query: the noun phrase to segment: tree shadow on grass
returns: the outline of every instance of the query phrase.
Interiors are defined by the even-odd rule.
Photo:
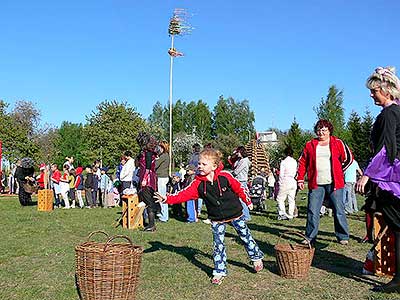
[[[306,228],[304,224],[304,226],[300,225],[294,225],[289,221],[280,221],[276,222],[270,222],[269,224],[276,226],[284,227],[286,229],[278,230],[277,238],[278,237],[286,231],[297,231],[303,234]],[[332,231],[330,231],[318,230],[318,241],[321,241],[332,242],[332,240],[337,238],[336,237],[334,231],[333,222],[332,225]],[[249,224],[249,228],[252,229],[263,232],[270,232],[270,227],[265,226],[256,224]],[[358,241],[362,239],[358,236],[356,236],[351,234],[350,233],[349,238]],[[276,230],[272,231],[276,232]]]
[[[278,274],[278,271],[274,260],[272,261],[268,261],[267,262],[266,257],[274,257],[275,255],[274,245],[272,243],[259,241],[260,240],[255,239],[260,249],[266,256],[263,261],[264,261],[264,268],[265,268],[271,272],[271,273]],[[233,234],[229,232],[226,232],[225,237],[227,238],[231,238],[237,243],[243,246],[243,242],[237,234]],[[279,230],[276,228],[268,228],[268,231],[272,234],[280,235],[279,234]],[[249,229],[251,230],[259,226],[263,227],[265,226],[254,224],[248,224]],[[253,271],[252,268],[251,271]]]
[[[157,251],[167,251],[181,255],[187,259],[191,263],[197,267],[208,275],[212,274],[213,268],[205,264],[198,259],[200,257],[206,257],[212,261],[213,259],[212,255],[209,254],[197,249],[191,247],[185,246],[177,246],[157,241],[152,241],[148,243],[150,243],[151,247],[146,249],[145,249],[143,253],[151,253]],[[228,264],[247,269],[249,271],[253,271],[253,268],[248,265],[234,260],[228,259],[227,262]]]
[[[348,220],[349,219],[356,221],[365,222],[365,215],[353,214],[348,215],[346,216]]]
[[[313,261],[312,266],[325,271],[336,274],[340,276],[344,277],[360,282],[370,284],[381,284],[381,282],[373,278],[367,277],[362,274],[361,271],[363,267],[363,262],[354,259],[336,252],[330,251],[325,249],[317,248],[314,257]]]

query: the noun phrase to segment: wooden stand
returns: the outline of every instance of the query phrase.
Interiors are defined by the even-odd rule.
[[[38,190],[38,205],[37,207],[38,211],[52,211],[53,209],[53,191],[49,189],[44,189],[42,190]]]
[[[393,233],[390,229],[386,229],[386,231],[380,240],[377,244],[375,248],[374,255],[374,268],[376,276],[393,276],[395,271],[395,259],[394,246],[395,238]],[[386,224],[381,213],[374,213],[374,240],[378,237],[380,233],[384,231],[386,227]]]
[[[144,203],[139,203],[139,200],[137,194],[131,195],[122,195],[122,224],[123,228],[134,229],[139,228],[143,228],[143,212],[145,207]]]

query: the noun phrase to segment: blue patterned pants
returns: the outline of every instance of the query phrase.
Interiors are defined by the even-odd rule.
[[[214,250],[213,254],[214,266],[213,275],[227,275],[227,261],[226,248],[224,242],[225,235],[226,229],[226,222],[212,222],[211,226],[213,235],[213,242]],[[230,222],[233,226],[243,242],[248,255],[251,261],[255,261],[263,258],[264,256],[263,252],[259,248],[257,244],[251,235],[250,231],[244,219],[246,217],[242,216],[241,217]]]

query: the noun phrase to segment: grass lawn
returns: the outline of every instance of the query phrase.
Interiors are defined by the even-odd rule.
[[[78,299],[74,281],[75,264],[74,259],[74,247],[85,240],[89,233],[96,230],[103,230],[112,235],[119,234],[128,235],[135,243],[144,247],[144,252],[137,299],[143,300],[164,299],[247,299],[384,299],[400,299],[400,294],[382,295],[373,293],[369,290],[374,283],[384,282],[389,279],[371,276],[367,277],[361,275],[361,270],[369,244],[361,244],[356,241],[365,234],[363,212],[348,217],[351,235],[349,246],[343,246],[338,244],[333,233],[333,218],[323,217],[320,223],[319,240],[309,278],[305,280],[291,280],[281,278],[277,273],[273,248],[282,232],[289,230],[304,231],[306,200],[299,200],[306,195],[303,191],[297,195],[300,217],[291,221],[276,221],[275,202],[267,200],[268,212],[262,215],[254,215],[249,225],[254,237],[265,254],[265,270],[257,274],[253,273],[243,246],[239,242],[233,228],[228,227],[226,238],[229,274],[220,287],[212,286],[209,280],[212,269],[212,238],[209,226],[201,222],[196,224],[188,224],[172,219],[167,223],[158,224],[157,232],[147,233],[112,227],[112,223],[118,218],[120,209],[84,209],[56,210],[52,212],[38,212],[36,206],[20,207],[17,197],[0,197],[0,299],[11,300],[47,300]],[[298,242],[299,238],[292,238]],[[363,200],[359,199],[361,205]]]

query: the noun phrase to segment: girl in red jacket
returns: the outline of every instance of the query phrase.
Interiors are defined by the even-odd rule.
[[[164,203],[171,204],[181,203],[192,199],[203,198],[207,209],[208,217],[211,221],[211,227],[213,235],[213,241],[214,249],[213,254],[214,266],[212,282],[214,284],[219,285],[227,274],[226,262],[227,258],[224,240],[226,228],[226,224],[229,223],[233,226],[242,240],[248,255],[252,262],[255,272],[260,272],[263,268],[263,264],[262,260],[264,255],[251,235],[250,231],[247,226],[242,211],[242,206],[239,198],[247,204],[250,209],[254,207],[241,184],[228,172],[222,170],[223,166],[221,162],[222,155],[220,151],[213,149],[205,149],[199,154],[198,173],[192,182],[186,188],[175,194],[165,196],[155,192],[155,197]]]

